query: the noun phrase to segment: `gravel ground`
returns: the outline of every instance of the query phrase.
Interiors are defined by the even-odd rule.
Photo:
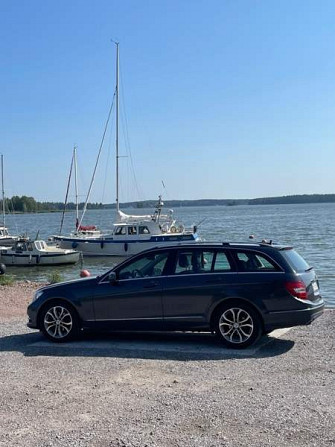
[[[107,447],[244,446],[335,446],[335,380],[334,331],[335,311],[328,311],[310,326],[291,329],[279,339],[267,337],[259,349],[236,353],[219,346],[211,337],[197,334],[153,335],[144,334],[88,336],[82,341],[60,346],[45,341],[39,333],[26,328],[26,306],[38,284],[19,283],[14,286],[0,286],[0,371],[1,375],[0,396],[0,446],[44,447],[49,446]]]

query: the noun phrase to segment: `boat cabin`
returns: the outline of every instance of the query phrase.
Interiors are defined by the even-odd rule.
[[[148,236],[153,232],[151,232],[148,224],[139,224],[133,223],[129,224],[123,223],[119,223],[121,224],[115,224],[114,227],[113,236],[119,237],[120,236],[124,237],[141,236]]]
[[[9,236],[8,230],[7,227],[1,226],[0,227],[0,237],[5,237]]]
[[[28,240],[20,240],[16,242],[15,243],[13,249],[16,253],[20,253],[28,251],[46,251],[48,247],[45,241],[41,240],[32,241]]]

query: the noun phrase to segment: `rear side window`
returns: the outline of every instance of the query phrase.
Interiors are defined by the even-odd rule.
[[[310,267],[309,265],[299,253],[292,249],[289,250],[282,250],[281,253],[282,255],[295,272],[303,272],[311,268]]]
[[[268,258],[264,255],[255,252],[243,251],[238,251],[235,253],[239,272],[240,271],[245,272],[257,272],[276,271],[280,270],[274,261]]]

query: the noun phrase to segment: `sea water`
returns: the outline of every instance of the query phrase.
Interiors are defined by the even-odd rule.
[[[250,241],[249,236],[253,234],[255,242],[267,239],[279,243],[291,245],[314,267],[319,277],[321,292],[328,306],[335,307],[335,269],[334,264],[335,242],[335,202],[326,204],[268,205],[247,205],[204,207],[178,207],[174,209],[175,217],[187,226],[198,225],[198,234],[207,241],[226,241],[245,242]],[[119,262],[121,258],[84,258],[82,264],[68,266],[46,267],[37,266],[33,267],[8,267],[7,272],[14,275],[19,280],[48,281],[52,272],[58,271],[63,279],[74,279],[79,277],[80,268],[88,269],[94,275],[103,273]],[[33,238],[37,237],[46,240],[53,234],[59,234],[61,218],[61,213],[44,213],[42,214],[23,214],[6,216],[6,224],[12,234],[26,234]],[[102,229],[111,229],[115,212],[114,210],[89,210],[86,215],[83,224],[96,224]],[[75,213],[69,212],[65,216],[62,234],[68,234],[75,226]],[[153,213],[153,209],[124,209],[128,213],[140,214]]]

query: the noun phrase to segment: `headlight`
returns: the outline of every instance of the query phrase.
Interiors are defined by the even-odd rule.
[[[43,291],[41,290],[37,290],[34,295],[32,301],[33,302],[37,300],[43,293]]]

